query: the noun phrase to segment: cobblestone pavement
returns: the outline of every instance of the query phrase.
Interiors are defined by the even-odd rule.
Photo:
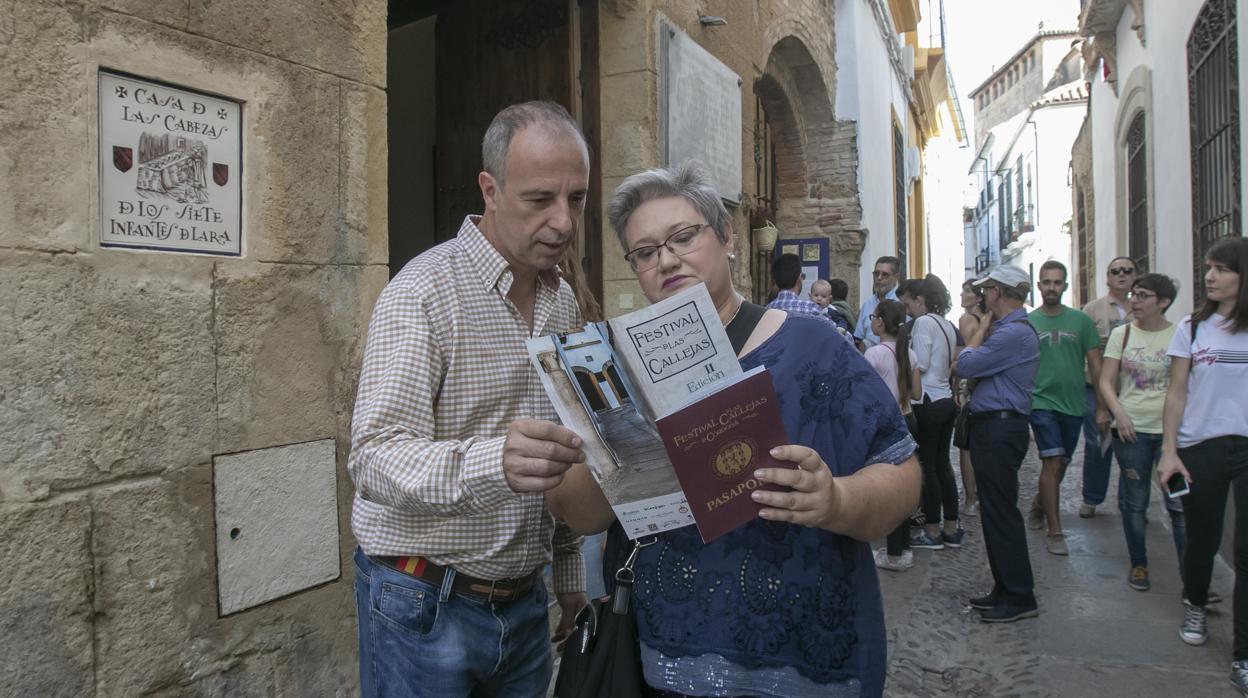
[[[1045,551],[1043,531],[1027,531],[1040,611],[1040,617],[1008,624],[982,624],[967,603],[969,597],[992,588],[978,517],[966,517],[964,547],[956,550],[915,550],[915,568],[899,573],[880,570],[889,642],[888,696],[1237,696],[1228,681],[1231,649],[1230,603],[1234,573],[1219,561],[1212,586],[1228,601],[1210,608],[1210,641],[1202,647],[1189,647],[1177,637],[1182,618],[1181,587],[1176,553],[1158,490],[1151,499],[1147,540],[1152,588],[1148,593],[1131,590],[1126,583],[1129,565],[1116,498],[1118,470],[1115,462],[1108,498],[1091,520],[1078,518],[1082,479],[1082,450],[1078,451],[1062,486],[1062,519],[1071,555],[1061,558]],[[1020,500],[1025,508],[1036,491],[1039,463],[1033,443],[1020,473]]]

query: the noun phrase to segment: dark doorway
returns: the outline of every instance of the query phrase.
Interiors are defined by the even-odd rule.
[[[466,215],[481,213],[482,202],[477,180],[481,167],[481,140],[492,117],[507,104],[543,98],[562,104],[580,121],[591,149],[591,186],[579,248],[583,271],[595,296],[601,298],[601,193],[599,188],[597,58],[598,3],[591,0],[461,0],[453,2],[391,0],[389,67],[390,119],[390,264],[392,276],[414,255],[455,235]]]
[[[388,183],[389,257],[391,278],[398,273],[406,262],[436,242],[435,204],[436,82],[434,50],[436,16],[429,15],[412,19],[390,29],[387,54]]]

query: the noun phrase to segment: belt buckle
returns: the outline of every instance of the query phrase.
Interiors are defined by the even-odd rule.
[[[487,603],[493,603],[495,594],[498,583],[498,580],[491,580],[489,592],[487,596]]]

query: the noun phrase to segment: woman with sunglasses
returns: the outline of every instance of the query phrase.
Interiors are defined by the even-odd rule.
[[[1176,285],[1169,277],[1154,273],[1135,278],[1129,294],[1133,321],[1112,330],[1107,341],[1098,386],[1102,400],[1112,416],[1112,446],[1119,463],[1118,502],[1131,565],[1127,581],[1131,588],[1144,592],[1150,588],[1145,538],[1153,470],[1161,455],[1163,409],[1169,381],[1170,359],[1167,353],[1176,327],[1163,316],[1177,295]],[[1173,536],[1179,559],[1182,559],[1185,539],[1183,510],[1179,501],[1166,497],[1164,502],[1171,519]]]
[[[1220,546],[1227,494],[1233,489],[1235,504],[1235,554],[1234,637],[1231,682],[1248,696],[1248,573],[1248,496],[1248,287],[1242,275],[1248,270],[1248,239],[1240,237],[1217,242],[1205,257],[1205,301],[1199,308],[1178,325],[1167,354],[1171,357],[1170,380],[1163,412],[1163,439],[1159,475],[1164,490],[1170,491],[1172,475],[1182,475],[1191,491],[1182,497],[1186,521],[1187,545],[1183,561],[1185,613],[1179,636],[1187,644],[1200,645],[1208,639],[1206,608],[1215,555]]]
[[[913,454],[915,448],[892,394],[861,355],[823,319],[764,309],[744,300],[732,285],[733,236],[728,214],[703,168],[688,164],[643,172],[626,179],[615,192],[607,211],[646,298],[653,303],[699,283],[705,284],[744,369],[766,366],[774,383],[786,431],[793,444],[772,451],[776,458],[797,465],[795,469],[760,469],[755,477],[784,489],[751,495],[764,507],[759,518],[705,545],[693,526],[667,531],[637,552],[632,609],[640,641],[643,676],[654,696],[758,696],[794,698],[834,695],[882,695],[886,665],[882,601],[868,541],[884,535],[916,507],[921,476]],[[606,528],[615,518],[585,465],[577,465],[547,497],[552,513],[585,534]],[[613,572],[631,547],[619,525],[610,526],[606,568]]]
[[[906,323],[906,309],[900,301],[884,300],[877,305],[875,312],[868,316],[872,332],[880,338],[880,343],[867,349],[863,356],[880,375],[899,407],[912,437],[917,433],[917,421],[910,402],[920,396],[921,382],[917,353],[910,348],[909,333]],[[887,536],[885,548],[877,549],[874,553],[876,567],[893,571],[902,571],[913,567],[910,534],[911,525],[909,519],[903,521]]]

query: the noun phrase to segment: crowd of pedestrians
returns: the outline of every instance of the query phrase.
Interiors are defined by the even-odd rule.
[[[1205,263],[1204,302],[1176,324],[1165,316],[1179,294],[1176,281],[1162,274],[1141,272],[1131,257],[1114,258],[1106,268],[1106,294],[1077,310],[1062,303],[1069,289],[1068,270],[1059,261],[1044,262],[1035,281],[1021,268],[1005,265],[962,283],[958,324],[949,323],[950,294],[940,278],[902,279],[896,258],[882,256],[874,267],[872,292],[864,300],[853,337],[894,396],[917,444],[923,480],[920,510],[890,533],[874,555],[877,568],[901,573],[916,566],[912,550],[960,548],[965,533],[959,516],[979,516],[992,579],[988,593],[968,599],[984,622],[1010,622],[1039,615],[1019,496],[1018,470],[1032,439],[1042,463],[1037,495],[1029,504],[1030,528],[1044,532],[1044,550],[1056,556],[1068,555],[1059,506],[1060,486],[1082,435],[1084,448],[1081,518],[1092,518],[1106,498],[1115,458],[1118,464],[1117,499],[1129,563],[1124,582],[1141,593],[1151,588],[1146,542],[1147,511],[1155,489],[1162,497],[1183,579],[1181,640],[1196,646],[1207,641],[1206,606],[1222,600],[1208,588],[1220,543],[1227,497],[1233,495],[1237,511],[1248,510],[1248,331],[1248,288],[1240,279],[1248,264],[1248,240],[1234,237],[1211,248]],[[1235,516],[1234,566],[1236,573],[1232,683],[1248,696],[1248,588],[1237,573],[1248,571],[1248,516]],[[819,281],[810,296],[834,323],[854,314],[825,302],[841,280]],[[960,452],[961,498],[951,461],[951,439]]]

